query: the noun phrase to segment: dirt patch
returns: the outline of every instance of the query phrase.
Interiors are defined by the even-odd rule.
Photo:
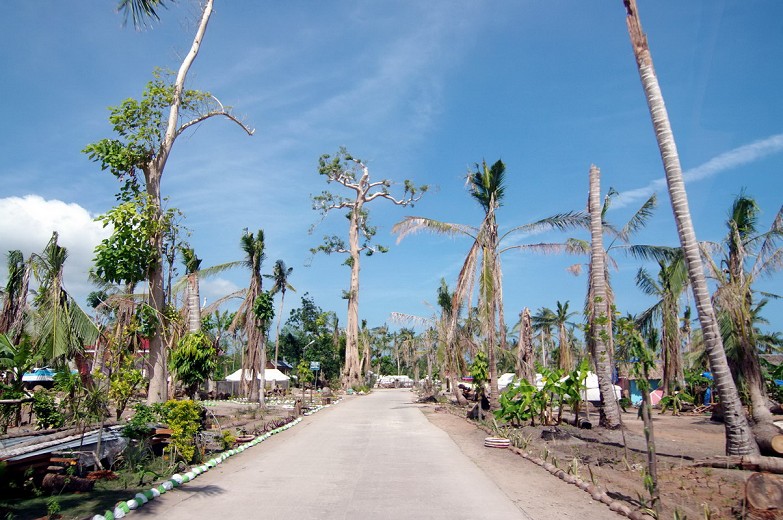
[[[694,467],[694,460],[723,455],[725,442],[724,425],[710,421],[706,415],[661,415],[655,411],[654,428],[659,465],[659,483],[663,508],[662,518],[673,518],[676,511],[683,518],[741,518],[745,480],[752,472]],[[629,506],[632,510],[641,511],[647,507],[649,495],[644,487],[642,474],[646,461],[643,425],[635,410],[623,414],[624,431],[611,431],[600,428],[580,430],[568,425],[558,427],[569,436],[564,440],[542,440],[541,432],[550,427],[528,426],[514,430],[510,435],[520,441],[525,451],[599,487],[612,498]],[[457,444],[471,442],[482,467],[486,458],[494,451],[506,452],[507,456],[493,459],[493,464],[487,463],[487,471],[501,475],[498,480],[507,481],[502,475],[524,472],[535,476],[525,481],[525,486],[543,487],[538,491],[529,492],[528,500],[542,500],[544,514],[549,509],[546,503],[554,501],[560,509],[554,509],[558,518],[576,518],[584,514],[576,507],[588,500],[604,512],[592,518],[620,518],[605,505],[592,501],[589,495],[575,486],[564,483],[541,468],[507,450],[489,450],[483,447],[482,442],[488,431],[477,428],[475,423],[464,418],[468,409],[438,405],[422,405],[422,409],[433,424],[447,432]],[[564,493],[563,485],[580,494],[580,499]],[[536,511],[525,508],[534,518],[553,518],[537,515]],[[466,433],[465,428],[474,430],[473,434]]]

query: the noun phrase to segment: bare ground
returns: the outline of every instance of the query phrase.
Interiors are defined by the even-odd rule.
[[[693,467],[694,460],[723,455],[725,439],[723,424],[711,422],[708,415],[662,415],[654,410],[654,429],[659,465],[659,483],[663,508],[662,518],[699,518],[743,518],[742,501],[745,480],[752,473],[748,471]],[[521,439],[526,452],[546,460],[560,468],[598,486],[614,499],[626,504],[633,510],[642,511],[649,506],[649,495],[644,488],[642,473],[646,461],[643,425],[634,410],[623,414],[624,431],[611,431],[601,428],[582,430],[563,424],[559,428],[571,435],[570,439],[547,441],[541,439],[541,432],[549,427],[522,427],[512,432],[512,436]],[[513,492],[526,494],[526,500],[539,501],[543,512],[550,511],[551,502],[568,505],[569,511],[583,502],[591,502],[603,512],[603,516],[590,513],[591,518],[621,518],[606,506],[592,500],[589,494],[553,476],[543,468],[537,466],[536,478],[514,484],[514,476],[534,464],[508,450],[496,450],[482,447],[489,430],[481,430],[475,422],[464,419],[467,410],[457,406],[422,405],[422,410],[432,423],[446,431],[463,450],[477,452],[481,466],[506,485],[530,489]],[[580,499],[564,495],[562,485],[579,492]],[[502,457],[495,456],[498,451],[504,452]]]

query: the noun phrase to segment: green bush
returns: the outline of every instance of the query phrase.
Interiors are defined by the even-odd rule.
[[[193,462],[196,457],[195,442],[196,435],[201,428],[204,409],[202,405],[196,402],[188,400],[170,400],[162,405],[164,421],[172,431],[169,447],[175,457],[178,456],[187,463]]]
[[[40,430],[45,429],[58,428],[64,425],[65,418],[59,411],[54,398],[47,390],[40,390],[34,394],[32,406],[33,412],[36,418],[36,429]]]

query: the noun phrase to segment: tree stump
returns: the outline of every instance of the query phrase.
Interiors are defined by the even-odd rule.
[[[571,438],[570,434],[556,427],[552,427],[542,431],[540,436],[543,440],[547,441],[556,440],[566,440]]]
[[[783,478],[779,476],[768,473],[754,473],[746,480],[745,494],[745,498],[748,514],[747,518],[757,520],[779,519],[783,517]]]

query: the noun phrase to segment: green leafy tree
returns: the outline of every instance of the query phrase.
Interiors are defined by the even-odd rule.
[[[477,407],[479,420],[483,420],[483,410],[482,403],[483,399],[486,395],[486,387],[489,380],[489,367],[487,357],[483,351],[479,350],[470,366],[470,372],[478,397],[478,403]]]
[[[142,190],[141,181],[153,207],[154,221],[163,221],[161,190],[162,175],[176,139],[189,128],[213,117],[225,117],[239,124],[249,135],[253,132],[237,119],[213,96],[207,93],[184,88],[186,77],[200,49],[212,11],[213,0],[207,0],[191,47],[181,64],[172,83],[157,72],[143,93],[141,100],[127,99],[119,106],[111,108],[110,121],[119,138],[102,140],[87,146],[84,151],[90,159],[99,162],[104,170],[108,170],[123,183],[120,194],[120,200],[127,200]],[[150,356],[148,403],[166,401],[166,356],[159,328],[150,341]],[[158,232],[149,240],[156,259],[149,266],[146,276],[149,286],[149,304],[159,315],[163,314],[165,304],[163,258],[163,232]],[[131,12],[156,17],[155,8],[160,2],[135,0],[125,8]],[[140,8],[134,11],[134,4]]]
[[[333,193],[326,191],[312,197],[312,207],[325,218],[332,211],[347,210],[348,224],[348,243],[338,235],[325,236],[323,243],[310,251],[314,254],[320,252],[330,255],[335,253],[349,255],[345,263],[351,269],[350,286],[347,294],[348,306],[347,316],[345,360],[343,368],[343,387],[347,389],[362,383],[359,347],[359,288],[360,254],[370,256],[376,252],[383,253],[389,251],[384,246],[373,244],[373,240],[377,230],[369,224],[369,215],[366,205],[377,199],[384,199],[398,206],[409,206],[418,201],[426,190],[427,186],[416,187],[408,180],[404,181],[403,195],[399,198],[394,197],[389,190],[393,184],[391,180],[385,179],[371,182],[369,169],[365,163],[342,148],[333,156],[326,154],[319,159],[319,174],[325,177],[327,184],[335,183],[347,192],[348,196]]]
[[[217,354],[214,348],[211,338],[201,331],[196,332],[190,332],[181,338],[170,356],[170,367],[173,373],[184,386],[188,396],[194,397],[199,385],[208,379],[217,367]]]

